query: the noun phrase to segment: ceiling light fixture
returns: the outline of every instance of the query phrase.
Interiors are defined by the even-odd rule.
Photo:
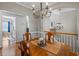
[[[33,15],[40,16],[42,18],[44,18],[46,16],[51,16],[52,10],[51,12],[52,9],[48,7],[48,2],[46,2],[46,6],[47,7],[43,8],[43,4],[44,3],[40,2],[40,9],[35,9],[35,5],[33,3],[32,7]]]

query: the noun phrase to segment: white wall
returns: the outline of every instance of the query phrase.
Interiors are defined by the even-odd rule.
[[[70,12],[65,12],[60,14],[60,16],[55,14],[52,14],[52,16],[46,19],[46,17],[43,21],[43,28],[46,26],[50,28],[51,26],[51,22],[53,22],[54,27],[55,25],[55,24],[59,22],[63,24],[63,30],[60,31],[65,32],[72,32],[77,33],[77,20],[76,11],[68,11]]]
[[[65,32],[72,32],[77,33],[77,18],[76,11],[70,11],[72,12],[67,12],[62,14],[61,16],[61,20],[60,21],[63,25],[64,26],[62,31]]]
[[[19,16],[21,17],[17,17],[16,20],[16,28],[17,32],[16,30],[17,34],[17,39],[23,39],[23,34],[25,33],[26,29],[26,16]],[[29,26],[30,32],[34,32],[38,31],[38,25],[39,21],[38,23],[39,19],[35,17],[34,18],[31,12],[29,10],[28,12],[30,13],[26,13],[27,15],[28,17],[29,15]]]
[[[1,21],[1,16],[0,18],[0,47],[2,47],[2,29],[1,26],[2,28],[1,24],[2,26]]]
[[[79,45],[79,8],[77,11],[77,25],[78,37],[78,42],[77,40],[78,43],[78,47]]]
[[[25,23],[26,20],[24,16],[22,16],[18,17],[20,16],[16,17],[16,39],[18,40],[22,40],[23,36],[24,31],[25,33],[26,25],[26,21]]]
[[[52,16],[51,17],[47,17],[43,19],[43,29],[44,31],[48,31],[51,26],[51,22],[53,22],[53,25],[54,27],[56,23],[59,22],[59,16],[52,13]]]

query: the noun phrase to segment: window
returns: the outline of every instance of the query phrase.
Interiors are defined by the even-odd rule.
[[[2,28],[3,26],[2,30],[6,32],[8,32],[8,22],[7,21],[3,21],[2,24]]]

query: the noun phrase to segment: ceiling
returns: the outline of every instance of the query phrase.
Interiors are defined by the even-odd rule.
[[[36,5],[35,6],[36,9],[40,9],[40,2],[17,2],[17,4],[24,6],[24,7],[32,9],[32,5]],[[49,7],[59,2],[48,2],[48,5]],[[47,7],[46,6],[46,2],[43,2],[43,8]]]
[[[61,10],[61,12],[66,12],[76,10],[76,8],[79,8],[78,4],[79,6],[79,2],[48,2],[48,5],[50,9],[51,7],[53,12],[55,10],[59,11],[60,8]],[[32,5],[36,5],[35,6],[36,9],[40,9],[40,2],[15,2],[18,4],[26,8],[28,8],[32,10]],[[43,8],[47,7],[46,6],[46,2],[42,2],[43,4]]]

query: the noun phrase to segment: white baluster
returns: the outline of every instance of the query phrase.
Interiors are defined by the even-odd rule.
[[[71,41],[72,53],[73,51],[73,37],[71,35]]]
[[[63,40],[65,44],[65,34],[64,36],[64,40]]]

